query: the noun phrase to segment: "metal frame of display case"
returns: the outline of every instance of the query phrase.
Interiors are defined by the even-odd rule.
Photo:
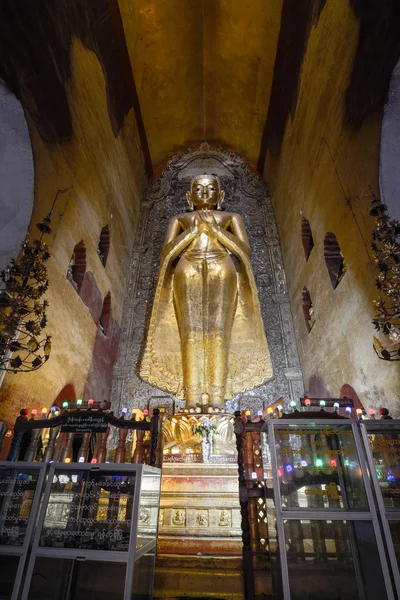
[[[0,545],[0,555],[13,556],[20,556],[11,598],[11,600],[16,600],[19,596],[22,579],[28,552],[30,546],[34,528],[36,521],[45,480],[46,470],[48,465],[45,463],[33,463],[0,461],[0,469],[3,468],[23,472],[34,472],[38,473],[38,479],[33,498],[26,531],[23,544],[19,546]]]
[[[368,466],[371,476],[372,484],[374,488],[377,505],[381,518],[381,522],[386,542],[390,562],[394,577],[394,581],[398,597],[400,598],[400,574],[389,525],[389,521],[393,520],[400,521],[400,508],[397,510],[387,510],[384,504],[381,488],[379,484],[373,457],[373,453],[368,438],[368,434],[375,434],[383,430],[390,434],[390,429],[396,427],[400,436],[400,420],[370,420],[359,423],[362,437],[365,449]]]
[[[154,539],[136,549],[137,535],[137,530],[143,475],[147,472],[160,475],[160,485],[161,483],[161,473],[160,469],[141,464],[75,463],[54,463],[50,466],[35,534],[32,545],[32,549],[27,569],[21,600],[28,600],[29,594],[36,558],[42,557],[78,560],[105,561],[126,564],[126,570],[123,600],[130,600],[132,596],[132,590],[135,562],[144,555],[156,549],[158,522],[158,517]],[[40,538],[45,522],[46,513],[52,489],[53,478],[57,471],[73,471],[98,472],[111,475],[116,472],[128,475],[136,474],[132,511],[130,515],[132,525],[129,534],[129,545],[127,551],[119,551],[84,549],[45,547],[39,546]]]
[[[395,596],[392,588],[391,577],[386,558],[385,549],[379,523],[377,511],[375,506],[371,483],[368,476],[367,463],[359,434],[357,422],[351,421],[326,419],[315,421],[309,421],[305,418],[301,419],[275,419],[271,418],[263,429],[268,431],[268,441],[271,454],[271,462],[274,485],[273,487],[281,573],[282,579],[283,600],[291,600],[289,573],[286,550],[286,539],[284,527],[284,520],[337,521],[368,521],[372,524],[380,559],[383,577],[385,582],[387,596],[388,600],[394,600]],[[316,431],[324,426],[333,427],[344,425],[351,428],[361,470],[368,503],[368,509],[364,511],[350,510],[339,508],[317,508],[310,510],[300,508],[292,510],[282,510],[282,497],[278,472],[278,461],[276,447],[275,428],[285,426],[295,426],[310,429],[315,427]]]

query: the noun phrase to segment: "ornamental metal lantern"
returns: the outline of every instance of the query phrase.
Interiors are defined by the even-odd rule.
[[[0,334],[0,370],[15,373],[35,371],[40,368],[49,358],[51,350],[51,336],[42,333],[47,324],[46,311],[48,307],[48,300],[41,300],[49,286],[46,264],[50,256],[48,245],[43,241],[43,237],[51,233],[51,217],[54,206],[59,194],[68,190],[58,190],[49,214],[36,226],[41,233],[40,238],[31,242],[25,241],[22,246],[22,252],[17,260],[12,259],[6,269],[0,272]]]
[[[382,344],[374,335],[374,349],[380,359],[390,361],[400,361],[400,222],[387,216],[387,207],[379,200],[374,195],[370,214],[375,217],[375,228],[373,232],[373,240],[371,244],[375,263],[378,270],[378,275],[376,279],[376,286],[380,294],[379,298],[374,301],[375,313],[373,323],[377,331],[383,333],[387,338],[387,344]]]

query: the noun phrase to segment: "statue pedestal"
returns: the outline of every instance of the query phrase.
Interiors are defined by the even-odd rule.
[[[158,552],[162,554],[195,555],[232,556],[241,555],[242,547],[237,467],[235,457],[231,456],[211,455],[211,463],[189,462],[164,462],[163,466],[159,533],[158,540]],[[174,459],[179,460],[179,456],[175,454]]]

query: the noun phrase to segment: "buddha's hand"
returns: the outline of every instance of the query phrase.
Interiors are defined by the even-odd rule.
[[[198,216],[200,223],[199,228],[203,231],[210,233],[217,233],[218,229],[218,225],[213,213],[213,212],[207,209],[203,209],[198,212]]]
[[[202,216],[197,212],[194,217],[194,225],[192,229],[192,232],[196,234],[199,233],[205,232],[209,232],[210,228],[210,224],[202,218]]]

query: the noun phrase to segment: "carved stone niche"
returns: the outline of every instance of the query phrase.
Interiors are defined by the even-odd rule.
[[[208,510],[196,510],[196,525],[200,527],[208,527],[209,523],[209,519]]]
[[[173,509],[172,514],[172,525],[177,526],[185,526],[186,524],[186,509],[179,508],[177,509]]]
[[[220,527],[227,527],[232,525],[232,511],[227,509],[220,509],[222,510],[217,510],[217,525]]]

